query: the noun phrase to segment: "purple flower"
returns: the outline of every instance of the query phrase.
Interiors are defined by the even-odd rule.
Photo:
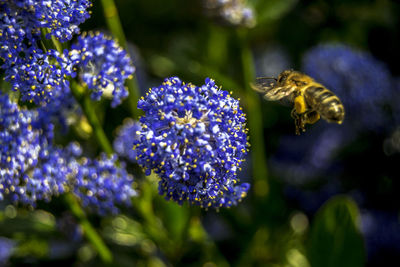
[[[1,237],[0,238],[0,264],[5,264],[9,258],[12,254],[15,246],[15,241],[12,240],[7,238]]]
[[[46,38],[49,39],[53,36],[60,41],[63,42],[71,39],[74,34],[79,33],[79,24],[83,23],[90,15],[88,10],[92,5],[90,1],[86,0],[59,0],[55,1],[41,0],[37,1],[27,0],[18,0],[14,1],[8,0],[1,0],[0,3],[6,11],[6,13],[20,19],[16,20],[14,25],[18,24],[22,26],[28,37],[39,32],[41,28],[45,28],[50,32],[46,34]]]
[[[138,107],[146,113],[140,120],[143,129],[137,133],[141,136],[135,143],[134,148],[137,154],[136,160],[146,171],[147,176],[152,170],[160,176],[159,193],[168,199],[172,199],[180,203],[186,200],[202,207],[229,207],[236,204],[245,196],[249,188],[249,184],[245,183],[238,186],[237,172],[247,152],[247,130],[245,126],[246,117],[239,106],[239,101],[231,97],[229,93],[220,89],[213,80],[207,78],[205,84],[199,87],[191,84],[186,84],[176,77],[172,77],[165,80],[161,86],[153,88],[139,101]]]
[[[20,58],[11,66],[5,70],[5,80],[11,83],[12,89],[21,93],[21,101],[28,101],[43,105],[60,96],[60,95],[69,93],[69,83],[66,76],[75,76],[71,63],[68,57],[53,50],[48,50],[47,52],[31,47],[25,51],[25,56]]]
[[[9,195],[13,202],[20,202],[26,204],[33,204],[38,199],[44,199],[48,200],[48,196],[53,194],[54,185],[58,183],[45,175],[41,175],[35,170],[43,159],[57,161],[49,156],[49,143],[52,139],[53,133],[52,134],[53,126],[51,123],[45,122],[45,118],[41,118],[39,112],[21,109],[16,104],[12,102],[7,95],[0,94],[0,188],[0,199],[3,199],[5,195]],[[46,168],[42,170],[46,174],[50,171]]]
[[[127,158],[131,162],[135,162],[137,154],[133,147],[134,141],[139,139],[139,135],[136,134],[141,130],[140,123],[135,121],[131,119],[126,119],[123,124],[118,130],[117,136],[114,141],[113,146],[116,153],[120,156]]]
[[[132,187],[133,177],[128,174],[123,163],[117,166],[115,156],[108,158],[103,154],[99,160],[92,160],[88,158],[82,157],[82,152],[79,146],[73,143],[65,148],[56,147],[53,143],[53,124],[49,121],[51,117],[41,109],[33,110],[22,109],[17,104],[12,102],[7,95],[0,95],[0,199],[9,198],[12,202],[35,206],[37,201],[49,201],[55,196],[68,192],[72,192],[82,201],[83,205],[101,214],[110,213],[115,213],[119,211],[117,205],[130,205],[130,198],[137,194]]]
[[[76,160],[72,160],[69,165],[74,171],[73,192],[81,201],[83,205],[95,211],[101,215],[108,213],[112,213],[115,214],[119,212],[118,204],[121,205],[130,206],[132,197],[136,196],[136,191],[132,188],[133,178],[125,169],[125,164],[121,162],[119,167],[116,166],[117,157],[115,155],[108,157],[103,153],[99,159],[93,160],[86,158],[81,158]]]
[[[128,92],[124,86],[125,79],[131,78],[131,76],[135,70],[131,63],[131,60],[127,53],[113,40],[105,36],[101,33],[90,33],[79,36],[77,44],[72,45],[72,49],[69,54],[71,59],[78,69],[79,77],[88,87],[91,91],[91,98],[98,101],[105,92],[111,92],[113,99],[111,105],[114,107],[120,104],[124,98],[128,97]]]

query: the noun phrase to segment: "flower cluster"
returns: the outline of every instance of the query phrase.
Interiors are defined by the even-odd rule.
[[[32,18],[27,11],[25,11],[11,4],[11,1],[6,1],[2,0],[0,3],[0,57],[3,61],[2,69],[6,69],[14,65],[20,56],[21,52],[23,52],[29,47],[35,44],[35,43],[40,37],[40,29],[35,28]]]
[[[243,0],[204,0],[206,8],[210,11],[211,15],[217,17],[230,25],[237,26],[253,27],[255,24],[255,20],[254,13],[253,9],[245,4]]]
[[[84,206],[89,208],[102,215],[109,213],[117,214],[119,210],[115,204],[129,206],[131,202],[131,198],[136,195],[136,191],[132,188],[133,178],[125,169],[125,166],[123,162],[120,163],[120,168],[116,166],[117,157],[115,155],[108,157],[104,154],[101,155],[100,159],[94,160],[87,158],[82,158],[76,159],[76,156],[81,154],[79,148],[73,147],[74,152],[74,156],[70,159],[69,166],[73,172],[74,180],[70,182],[73,183],[73,191],[76,196],[78,196]]]
[[[141,128],[140,124],[131,119],[126,119],[123,124],[118,130],[117,136],[114,141],[113,146],[116,153],[120,156],[126,158],[131,162],[135,162],[137,154],[136,151],[132,149],[134,141],[138,140],[139,136],[137,134],[138,130],[140,132]]]
[[[71,63],[65,55],[59,53],[55,50],[48,50],[46,53],[39,49],[35,49],[31,47],[25,51],[27,56],[24,58],[19,58],[15,65],[6,70],[5,80],[12,84],[12,89],[21,93],[21,101],[32,101],[37,104],[44,104],[49,102],[57,96],[68,93],[69,87],[69,83],[66,76],[74,76]]]
[[[54,37],[61,42],[70,40],[74,34],[79,32],[78,25],[89,17],[88,9],[92,4],[87,0],[76,0],[40,1],[20,0],[16,1],[0,0],[0,57],[0,66],[5,72],[5,80],[11,83],[12,89],[21,93],[21,100],[33,102],[40,105],[45,105],[61,95],[69,93],[69,77],[75,78],[77,67],[80,71],[80,78],[92,91],[92,97],[98,100],[105,90],[113,94],[112,106],[116,107],[129,93],[124,87],[124,81],[131,76],[134,71],[131,61],[126,52],[113,41],[100,33],[80,36],[72,51],[57,51],[53,49],[41,49],[43,44],[42,37],[44,33],[47,39]]]
[[[176,77],[172,77],[165,80],[161,86],[153,88],[139,101],[138,107],[146,113],[140,120],[143,128],[137,133],[141,136],[135,143],[134,148],[137,154],[136,160],[145,170],[148,176],[153,169],[160,177],[159,193],[180,203],[186,200],[202,207],[229,207],[236,204],[245,196],[249,188],[249,184],[245,183],[238,185],[237,172],[247,152],[248,145],[245,124],[246,118],[239,105],[239,101],[231,97],[229,93],[218,88],[213,80],[207,78],[205,84],[199,87],[190,84],[186,84]]]
[[[72,46],[72,49],[69,54],[74,64],[79,70],[79,76],[84,83],[92,90],[92,99],[99,100],[105,90],[112,92],[113,99],[111,105],[114,107],[120,104],[123,98],[128,97],[128,92],[124,86],[125,79],[131,78],[131,76],[135,70],[131,63],[131,60],[127,53],[113,40],[105,36],[101,33],[89,33],[88,35],[84,34],[78,37],[78,42]]]
[[[41,31],[51,30],[48,34],[47,38],[54,36],[61,41],[72,39],[72,34],[79,32],[78,25],[88,17],[87,9],[91,4],[87,1],[31,1],[25,0],[13,1],[1,0],[0,7],[2,11],[0,15],[0,58],[2,62],[0,66],[5,72],[5,80],[11,83],[12,89],[20,92],[23,101],[29,101],[42,105],[48,102],[58,95],[65,93],[70,88],[66,76],[74,76],[73,67],[66,51],[62,53],[52,49],[44,51],[38,45],[41,38]]]
[[[49,119],[48,114],[40,111],[20,109],[18,105],[12,102],[7,95],[0,95],[0,200],[7,196],[12,202],[33,205],[39,200],[49,201],[53,196],[68,192],[72,192],[81,199],[84,205],[102,214],[109,212],[116,213],[118,209],[115,204],[129,205],[131,197],[137,193],[132,189],[133,178],[126,171],[122,162],[120,168],[115,165],[116,157],[107,158],[103,154],[99,160],[93,160],[82,158],[80,148],[73,143],[66,148],[59,148],[52,145],[53,133],[53,126]]]
[[[0,200],[6,194],[11,196],[12,201],[30,204],[38,198],[36,194],[38,191],[41,199],[46,196],[53,193],[48,180],[33,170],[39,163],[41,159],[48,156],[48,143],[51,138],[51,130],[48,135],[42,128],[41,121],[37,112],[20,109],[17,104],[12,102],[7,95],[0,95],[0,167]],[[46,124],[48,128],[52,128],[50,124]],[[33,172],[32,179],[28,176]]]
[[[53,1],[41,0],[39,1],[23,0],[12,1],[8,0],[1,0],[0,3],[6,11],[6,13],[10,14],[10,10],[14,15],[21,16],[22,20],[17,18],[16,22],[25,27],[22,31],[25,31],[28,38],[30,34],[39,32],[40,28],[45,28],[50,32],[46,34],[46,38],[50,39],[52,35],[62,42],[72,39],[73,34],[79,33],[79,25],[89,18],[90,15],[88,10],[93,4],[87,0],[61,0]]]

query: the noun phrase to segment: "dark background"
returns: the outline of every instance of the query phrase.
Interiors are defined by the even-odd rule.
[[[208,14],[201,1],[169,0],[116,0],[118,10],[137,70],[137,78],[142,94],[150,87],[159,85],[165,77],[178,76],[184,81],[200,85],[206,77],[211,77],[226,90],[241,98],[246,112],[254,99],[260,103],[262,145],[267,158],[255,161],[256,154],[250,153],[241,174],[242,180],[252,183],[250,194],[235,208],[213,211],[167,202],[157,194],[157,180],[153,177],[145,179],[138,174],[139,190],[154,210],[156,218],[148,218],[135,212],[135,208],[126,208],[119,216],[99,217],[91,215],[90,219],[113,252],[116,266],[331,266],[387,266],[392,262],[396,262],[400,251],[399,176],[400,151],[393,148],[388,152],[383,149],[391,137],[399,143],[399,134],[395,135],[399,122],[394,115],[399,110],[395,99],[399,96],[400,22],[400,4],[395,1],[364,1],[360,0],[340,1],[252,0],[247,3],[254,8],[257,24],[252,28],[228,25]],[[299,137],[294,135],[294,129],[290,108],[266,101],[246,91],[247,81],[244,73],[253,67],[258,76],[276,76],[285,69],[303,70],[304,55],[319,44],[343,44],[352,49],[372,56],[378,63],[384,65],[390,75],[391,102],[380,103],[388,119],[383,130],[361,128],[356,131],[346,126],[334,126],[322,121],[307,127],[307,131]],[[57,199],[50,204],[41,203],[36,211],[30,211],[22,207],[16,209],[3,203],[0,218],[0,234],[18,242],[8,264],[93,266],[100,263],[95,251],[85,240],[75,220]],[[323,134],[333,131],[345,132],[353,137],[338,143],[328,162],[317,170],[311,168],[306,156]],[[111,109],[108,104],[104,105],[104,126],[110,138],[115,137],[115,130],[130,113],[125,102],[122,107]],[[107,31],[101,4],[95,0],[91,18],[82,25],[81,29]],[[255,162],[264,164],[268,171],[268,176],[258,177]],[[297,161],[304,170],[301,177],[294,172],[287,172]],[[243,62],[244,49],[251,49],[252,61]],[[80,140],[86,142],[96,152],[96,145],[79,135]],[[370,100],[376,98],[380,91],[376,87],[376,92],[369,95]],[[253,147],[260,147],[256,139],[249,139]],[[369,117],[369,110],[365,110],[362,116]],[[369,73],[368,79],[374,79],[374,73]],[[353,116],[348,123],[360,119]],[[356,67],[347,74],[359,71]],[[248,112],[249,121],[254,113]]]

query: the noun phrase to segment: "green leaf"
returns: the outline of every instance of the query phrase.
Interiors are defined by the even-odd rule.
[[[253,0],[253,4],[257,13],[257,23],[261,24],[268,23],[275,20],[279,19],[282,17],[293,8],[297,4],[298,0],[271,0],[267,1],[263,0]]]
[[[357,206],[354,201],[347,197],[343,196],[338,196],[330,199],[323,205],[317,213],[313,224],[311,230],[310,242],[308,248],[308,257],[312,267],[317,267],[321,266],[328,267],[333,266],[348,267],[359,267],[364,266],[365,260],[365,251],[363,239],[358,229],[359,213]]]

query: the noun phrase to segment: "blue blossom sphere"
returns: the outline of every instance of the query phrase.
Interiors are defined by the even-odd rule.
[[[135,71],[130,58],[126,51],[119,46],[115,41],[107,37],[101,33],[94,33],[84,34],[78,37],[78,42],[71,47],[70,58],[78,69],[79,76],[92,92],[91,98],[98,101],[105,92],[111,92],[113,99],[111,105],[114,107],[120,104],[122,100],[128,96],[128,92],[124,85],[125,80],[132,77],[133,72]]]
[[[148,176],[152,170],[160,176],[159,193],[180,203],[186,200],[202,207],[229,207],[235,204],[245,196],[249,188],[249,184],[245,183],[238,185],[237,172],[247,153],[247,130],[245,126],[246,119],[238,101],[227,92],[220,89],[213,80],[207,78],[204,85],[199,87],[192,84],[186,84],[176,77],[172,77],[165,80],[161,86],[153,88],[138,102],[138,107],[146,113],[140,120],[143,129],[138,132],[140,138],[133,143],[137,154],[136,160],[145,170]]]

